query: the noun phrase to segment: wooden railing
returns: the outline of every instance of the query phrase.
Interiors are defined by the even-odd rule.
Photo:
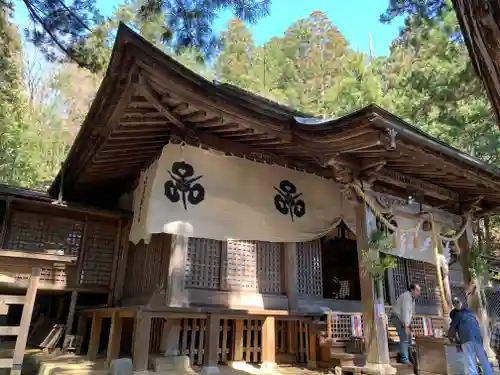
[[[23,308],[20,325],[12,327],[7,326],[3,327],[0,327],[0,336],[6,335],[9,336],[17,336],[12,358],[0,358],[0,368],[10,368],[11,370],[10,374],[15,375],[21,375],[22,366],[32,315],[35,300],[40,279],[40,268],[33,268],[29,282],[28,288],[25,296],[9,295],[0,295],[0,309],[3,309],[7,311],[0,311],[3,313],[8,312],[8,305],[23,305]]]
[[[340,312],[328,312],[327,314],[326,329],[327,338],[336,341],[342,341],[347,340],[353,336],[363,336],[363,317],[362,313]],[[443,318],[438,316],[422,315],[414,315],[412,323],[413,335],[416,336],[428,336],[434,334],[435,329],[443,329]],[[391,321],[391,315],[389,311],[387,314],[388,332],[389,339],[390,338],[396,339],[397,335],[395,331],[395,328]]]

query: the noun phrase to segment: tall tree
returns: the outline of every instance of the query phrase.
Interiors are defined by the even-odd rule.
[[[474,69],[482,81],[492,105],[493,110],[496,116],[499,129],[500,127],[500,62],[498,58],[500,51],[500,0],[484,0],[480,1],[474,0],[390,0],[386,11],[381,17],[381,22],[390,22],[396,17],[403,15],[416,15],[424,22],[434,22],[440,15],[454,9],[461,29],[461,33],[468,50]]]
[[[27,36],[51,61],[69,59],[81,66],[96,71],[102,68],[101,57],[99,53],[95,57],[93,48],[88,48],[86,41],[91,37],[96,27],[102,29],[102,25],[108,22],[100,15],[94,0],[23,0],[22,3],[27,9],[33,25],[25,31]],[[254,22],[269,13],[269,0],[142,0],[136,14],[146,21],[162,17],[163,21],[161,28],[157,31],[161,34],[161,40],[169,44],[179,51],[184,48],[194,48],[199,51],[205,56],[209,56],[215,52],[220,44],[218,38],[213,32],[213,24],[220,11],[231,10],[237,17],[249,22]],[[7,7],[6,0],[0,0],[0,7]]]
[[[241,19],[233,19],[228,24],[227,30],[222,33],[223,50],[217,59],[215,65],[215,69],[217,78],[223,81],[254,92],[258,93],[260,88],[259,77],[254,75],[256,69],[254,63],[257,58],[256,53],[256,48],[251,33]]]
[[[23,171],[30,168],[26,159],[30,156],[24,153],[25,149],[23,139],[24,134],[28,130],[26,126],[27,101],[23,88],[21,68],[22,62],[20,37],[17,28],[12,21],[13,3],[8,3],[0,7],[0,39],[2,43],[0,47],[0,163],[0,179],[5,183],[18,185],[29,182],[22,179]]]
[[[405,27],[393,44],[390,56],[387,63],[384,77],[388,102],[392,104],[391,110],[411,122],[419,124],[425,131],[449,143],[490,163],[500,165],[498,150],[500,146],[500,135],[491,112],[491,108],[482,85],[475,72],[468,55],[467,49],[461,37],[459,26],[453,8],[445,5],[430,11],[414,11],[406,18]]]

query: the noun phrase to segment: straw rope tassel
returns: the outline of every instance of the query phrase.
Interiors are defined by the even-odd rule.
[[[438,244],[439,244],[437,230],[434,219],[433,215],[429,213],[432,231],[432,240],[434,251],[434,257],[436,265],[436,272],[438,280],[441,297],[441,302],[443,315],[446,316],[448,313],[448,307],[444,290],[444,287],[439,259]]]
[[[413,245],[414,249],[418,249],[419,247],[418,235],[418,231],[413,234]]]

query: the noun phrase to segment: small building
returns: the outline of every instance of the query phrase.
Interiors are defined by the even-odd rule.
[[[328,360],[321,345],[364,335],[367,342],[367,363],[389,367],[389,346],[395,334],[387,325],[391,303],[413,282],[422,285],[413,327],[416,335],[429,335],[441,327],[452,294],[463,295],[467,274],[456,258],[471,248],[472,220],[500,207],[500,172],[428,135],[375,105],[332,121],[321,121],[229,85],[208,81],[173,60],[124,25],[120,26],[108,70],[66,161],[47,194],[2,187],[0,285],[6,294],[20,293],[32,265],[44,268],[35,318],[42,313],[66,324],[66,331],[83,337],[82,351],[93,359],[101,355],[109,361],[123,355],[131,355],[136,372],[166,362],[179,365],[186,356],[192,365],[203,365],[205,373],[215,373],[220,362],[244,361],[270,367],[281,361],[302,362],[314,367]],[[379,228],[393,233],[394,247],[384,252],[396,256],[396,267],[387,271],[376,284],[361,259],[372,232]],[[494,303],[500,294],[494,287],[487,292]],[[66,297],[57,305],[55,295]]]

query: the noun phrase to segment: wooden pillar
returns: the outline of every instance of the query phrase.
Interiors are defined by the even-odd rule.
[[[82,337],[82,342],[85,338],[87,330],[88,319],[88,315],[80,315],[78,319],[77,328],[76,334]],[[81,354],[81,344],[77,349],[76,354]]]
[[[312,330],[312,326],[308,324],[309,344],[309,349],[307,367],[311,369],[317,368],[317,351],[318,337]]]
[[[112,360],[119,358],[120,352],[120,347],[123,321],[118,312],[114,312],[111,319],[110,335],[109,335],[107,351],[106,364],[109,366]]]
[[[88,348],[87,356],[89,360],[95,360],[97,357],[100,343],[100,339],[102,326],[102,316],[95,312],[92,315],[92,321],[90,338]]]
[[[129,245],[130,221],[121,229],[120,247],[114,286],[113,291],[113,304],[117,306],[122,297],[126,274],[126,269],[128,253]]]
[[[295,354],[296,352],[296,347],[297,345],[295,328],[296,326],[296,321],[292,320],[288,320],[290,321],[287,321],[287,337],[288,343],[287,345],[289,354]]]
[[[233,342],[234,344],[233,357],[233,361],[242,361],[244,360],[243,355],[243,351],[244,345],[243,338],[244,321],[242,320],[235,320],[234,327],[234,338]]]
[[[41,268],[33,268],[27,290],[20,322],[19,333],[18,333],[14,350],[11,372],[12,375],[16,375],[21,374],[23,360],[32,316],[33,309],[40,280]]]
[[[266,316],[263,321],[262,328],[261,334],[262,333],[261,347],[262,353],[262,363],[261,368],[268,369],[273,369],[276,365],[275,359],[276,349],[276,343],[275,322],[275,318],[271,316]]]
[[[187,303],[184,291],[185,269],[186,257],[189,238],[181,235],[171,235],[171,248],[168,272],[168,283],[165,298],[165,302],[166,306],[175,307],[181,307],[186,305]]]
[[[284,281],[285,291],[288,298],[289,311],[294,311],[298,310],[299,298],[297,284],[297,247],[296,243],[284,243],[284,250],[283,265],[282,269],[284,274]]]
[[[6,233],[7,235],[8,223],[10,222],[10,218],[12,205],[12,196],[8,196],[6,200],[6,208],[4,214],[2,225],[0,231],[0,248],[5,249],[7,244]]]
[[[220,334],[220,314],[214,313],[210,313],[208,316],[205,337],[204,348],[203,367],[200,375],[210,375],[219,374],[218,361],[219,338]]]
[[[72,334],[72,330],[73,326],[74,318],[76,307],[78,295],[78,291],[72,291],[70,303],[69,310],[66,322],[66,335],[68,335]]]
[[[160,350],[164,356],[177,356],[180,354],[179,347],[179,338],[181,330],[181,319],[167,319],[164,325]]]
[[[116,299],[114,295],[115,293],[116,280],[119,268],[118,264],[120,255],[123,224],[121,217],[118,221],[117,231],[115,239],[112,266],[109,287],[110,291],[108,295],[108,300],[107,302],[108,306],[113,306]]]
[[[143,371],[147,371],[148,366],[149,352],[150,341],[151,321],[151,316],[147,315],[142,312],[138,312],[136,316],[134,327],[133,342],[133,370],[138,372]]]
[[[395,374],[397,370],[390,365],[387,335],[387,329],[386,320],[384,314],[384,304],[383,295],[377,297],[376,288],[378,288],[370,274],[366,271],[362,261],[362,251],[368,247],[369,237],[376,228],[376,222],[375,217],[369,208],[364,204],[358,204],[356,208],[356,229],[358,252],[360,285],[361,289],[361,300],[364,326],[363,330],[367,351],[367,366],[381,374]],[[379,310],[383,314],[378,314]]]

